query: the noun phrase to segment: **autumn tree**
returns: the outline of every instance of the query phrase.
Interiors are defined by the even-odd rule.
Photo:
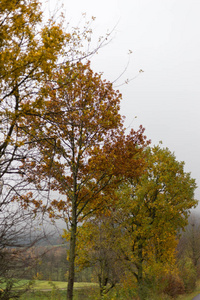
[[[146,164],[145,169],[141,176],[135,179],[130,177],[120,185],[116,191],[115,196],[110,201],[114,200],[113,206],[111,205],[109,210],[110,214],[107,222],[110,223],[109,230],[113,231],[113,236],[110,232],[111,241],[112,249],[120,255],[126,269],[133,274],[137,282],[139,294],[141,299],[145,299],[145,286],[149,276],[152,278],[154,269],[154,275],[158,277],[159,272],[163,276],[166,271],[171,271],[171,266],[176,264],[175,255],[175,251],[177,244],[178,233],[180,229],[185,227],[189,214],[191,208],[195,206],[197,202],[194,198],[194,191],[196,187],[195,180],[191,178],[189,173],[184,172],[184,163],[177,161],[175,155],[166,148],[160,148],[160,145],[145,149],[146,157]],[[89,233],[84,235],[84,244],[91,246],[91,254],[98,245],[98,236],[97,231],[91,240]],[[82,250],[82,261],[91,256]]]
[[[45,85],[52,80],[52,75],[56,67],[61,65],[65,62],[71,62],[80,60],[93,54],[104,45],[110,33],[100,39],[94,46],[91,46],[91,37],[92,31],[90,27],[91,22],[87,21],[83,22],[83,28],[68,28],[68,32],[64,28],[64,18],[62,14],[58,17],[54,15],[46,21],[41,6],[40,0],[1,0],[0,3],[0,115],[1,119],[0,124],[0,179],[5,173],[16,172],[16,164],[12,164],[13,161],[18,162],[26,156],[26,149],[27,134],[29,134],[29,126],[24,126],[22,119],[39,112],[38,108],[41,104],[44,96],[47,92]],[[87,51],[84,50],[83,44],[90,43],[90,48],[87,44]]]
[[[17,291],[13,289],[15,283],[14,276],[25,273],[25,266],[30,266],[28,259],[24,262],[24,256],[27,248],[29,248],[37,241],[36,234],[33,238],[32,231],[34,224],[32,212],[25,209],[25,204],[28,197],[24,195],[24,203],[12,203],[18,194],[27,192],[27,184],[18,175],[20,171],[19,167],[21,162],[27,155],[26,136],[21,125],[21,118],[33,114],[37,104],[35,101],[37,93],[41,88],[51,77],[53,70],[61,58],[66,41],[69,39],[69,35],[64,33],[62,29],[62,24],[56,24],[52,19],[44,23],[41,8],[40,2],[36,0],[0,0],[0,172],[1,184],[0,207],[0,270],[1,268],[0,278],[1,288],[0,299],[10,299],[10,297],[17,297]]]
[[[196,188],[195,180],[191,178],[189,173],[184,172],[184,163],[177,161],[175,155],[170,152],[168,148],[161,148],[157,145],[152,148],[148,147],[146,151],[147,157],[147,166],[143,175],[137,181],[129,181],[123,186],[119,192],[119,212],[116,218],[118,223],[122,225],[123,230],[122,241],[120,245],[124,259],[129,265],[130,269],[135,276],[142,294],[143,281],[146,267],[153,261],[163,263],[168,262],[173,263],[178,230],[185,227],[189,214],[189,210],[198,203],[194,198],[194,191]]]
[[[83,225],[78,227],[77,242],[77,253],[76,262],[77,268],[81,270],[88,267],[92,267],[94,275],[97,280],[99,284],[100,296],[102,297],[115,287],[120,281],[124,275],[125,269],[122,262],[120,258],[120,253],[119,248],[116,247],[116,242],[118,229],[115,228],[116,224],[110,216],[110,214],[106,215],[107,214],[100,213],[96,218],[92,217],[85,221]]]
[[[8,1],[0,0],[0,93],[1,97],[0,112],[1,116],[0,127],[0,176],[10,180],[10,174],[28,176],[28,184],[40,182],[28,173],[28,162],[33,162],[33,171],[40,159],[45,162],[40,165],[39,175],[43,173],[42,183],[48,177],[48,186],[66,196],[68,201],[55,201],[53,204],[64,212],[65,218],[71,211],[70,203],[72,204],[71,225],[72,238],[71,243],[71,262],[69,281],[69,294],[72,295],[72,290],[74,274],[74,253],[77,221],[92,198],[100,205],[100,192],[110,182],[113,171],[105,176],[106,155],[102,156],[102,164],[97,171],[94,166],[94,162],[89,158],[96,155],[99,166],[98,154],[102,152],[102,145],[105,137],[113,136],[113,142],[117,135],[111,131],[121,126],[121,118],[118,112],[119,108],[120,93],[113,90],[110,83],[102,81],[99,75],[93,74],[87,63],[85,66],[76,62],[94,52],[103,44],[101,40],[96,49],[86,53],[80,50],[83,38],[86,42],[92,31],[85,27],[82,34],[78,28],[70,34],[63,31],[62,19],[58,25],[52,18],[44,24],[40,2],[36,0],[14,0]],[[44,211],[46,207],[29,191],[33,186],[27,186],[22,179],[22,186],[13,197],[11,201],[18,200],[24,209],[31,203]],[[132,132],[128,138],[133,142],[135,154],[141,150],[135,147],[136,143],[143,146],[143,128],[136,133]],[[42,186],[38,184],[36,190],[44,192]],[[40,152],[39,157],[35,147],[36,143]],[[97,208],[94,205],[86,212]],[[21,161],[27,169],[20,166]],[[123,135],[118,130],[118,136]],[[140,169],[139,162],[136,171]],[[29,194],[22,194],[28,190]]]
[[[84,217],[101,208],[107,200],[104,196],[105,189],[109,190],[115,184],[114,177],[133,176],[140,174],[143,164],[143,159],[140,154],[146,143],[142,127],[136,132],[132,130],[128,136],[124,135],[123,122],[119,112],[121,96],[120,92],[114,90],[111,83],[102,79],[100,74],[95,73],[91,70],[89,61],[85,64],[78,62],[73,64],[67,63],[63,67],[59,68],[53,82],[47,85],[48,95],[39,110],[43,113],[43,123],[36,115],[30,117],[27,121],[31,129],[29,137],[32,145],[37,145],[38,152],[37,161],[30,162],[26,160],[23,165],[27,173],[29,182],[34,183],[39,189],[46,180],[51,190],[60,192],[60,199],[52,200],[49,209],[50,216],[63,217],[70,226],[69,274],[68,283],[68,299],[72,299],[73,295],[74,271],[77,225]],[[56,215],[56,210],[61,213]]]
[[[34,113],[34,107],[38,104],[34,100],[39,90],[46,81],[50,79],[51,73],[58,61],[58,56],[61,61],[62,52],[67,39],[69,39],[69,35],[65,34],[62,29],[62,24],[57,24],[51,19],[45,25],[43,22],[41,7],[39,0],[10,0],[12,1],[1,0],[0,3],[0,100],[0,114],[1,118],[0,125],[0,177],[10,170],[12,161],[18,161],[25,155],[23,150],[18,149],[24,145],[26,138],[22,136],[22,132],[19,126],[20,118]],[[11,170],[14,173],[15,168]]]

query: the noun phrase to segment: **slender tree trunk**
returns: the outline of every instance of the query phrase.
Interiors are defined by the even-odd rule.
[[[76,206],[74,205],[72,205],[72,214],[71,233],[70,242],[69,261],[69,272],[68,281],[67,296],[67,300],[73,300],[73,290],[75,275],[75,256],[76,238],[77,223],[76,212]]]
[[[138,279],[137,277],[138,283],[138,288],[139,296],[141,300],[145,299],[144,290],[143,273],[143,257],[142,248],[143,248],[141,243],[139,241],[138,250],[138,263],[137,267],[138,271]]]

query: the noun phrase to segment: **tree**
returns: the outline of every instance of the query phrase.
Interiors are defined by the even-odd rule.
[[[185,227],[189,214],[189,210],[198,203],[194,198],[194,191],[196,187],[195,180],[191,178],[189,173],[184,172],[184,163],[176,160],[175,155],[166,148],[163,149],[158,146],[146,148],[145,153],[146,164],[144,172],[139,177],[135,178],[130,177],[121,183],[116,191],[115,196],[110,199],[110,203],[114,198],[113,205],[110,205],[108,223],[110,223],[109,227],[113,234],[109,233],[112,238],[112,242],[108,242],[112,247],[115,252],[119,253],[126,269],[134,275],[138,285],[139,294],[141,299],[145,299],[146,287],[150,276],[152,281],[153,271],[158,278],[158,273],[163,274],[171,269],[171,266],[175,266],[175,250],[177,245],[178,233],[180,229]],[[92,249],[98,248],[98,235],[96,232],[91,240],[90,235],[84,235],[84,244],[91,245]],[[82,259],[84,260],[84,254]]]
[[[40,154],[39,158],[44,159],[45,164],[41,164],[41,172],[44,176],[40,183],[44,182],[47,177],[53,179],[45,186],[41,187],[36,177],[30,176],[27,181],[29,185],[28,189],[32,189],[31,183],[37,183],[38,192],[49,187],[66,195],[69,201],[54,201],[54,205],[66,213],[71,208],[67,203],[72,203],[71,231],[72,231],[70,276],[69,293],[72,298],[72,292],[74,273],[73,265],[77,220],[82,214],[89,202],[97,200],[98,204],[90,208],[87,213],[101,205],[101,197],[97,196],[110,181],[113,173],[112,165],[110,161],[110,173],[105,174],[98,158],[98,152],[103,153],[101,146],[105,137],[112,136],[114,141],[117,135],[123,140],[122,131],[115,134],[111,131],[121,126],[121,118],[118,112],[119,108],[120,93],[113,90],[111,84],[101,81],[100,75],[93,74],[89,67],[76,62],[94,52],[84,53],[80,50],[81,36],[79,28],[70,34],[63,31],[62,20],[58,25],[52,18],[45,25],[43,22],[40,2],[36,0],[13,0],[9,1],[1,0],[0,5],[0,87],[1,98],[0,111],[1,116],[0,129],[0,176],[5,178],[6,174],[20,174],[25,177],[29,175],[29,170],[20,166],[22,161],[25,167],[32,163],[33,170],[37,163],[37,152],[35,145],[39,145]],[[46,206],[31,193],[23,194],[28,186],[24,185],[11,200],[19,200],[23,208],[27,208],[29,203],[34,204],[36,209],[40,208],[44,211]],[[136,142],[143,147],[143,128],[136,133],[132,132],[128,138],[133,141],[134,156],[142,150],[135,147]],[[85,41],[91,33],[91,29],[84,28],[82,36]],[[93,156],[97,158],[99,169],[95,170],[93,161],[88,158]],[[53,105],[53,101],[57,103],[57,97],[62,99],[57,108]],[[106,164],[107,158],[102,155],[101,161]],[[111,149],[108,142],[106,150]],[[135,170],[139,172],[140,163]],[[97,102],[90,101],[96,97]],[[92,117],[89,123],[87,117]],[[42,148],[46,146],[46,153]],[[97,48],[102,46],[101,41]],[[61,123],[62,117],[65,124]],[[69,170],[71,175],[66,175]],[[88,171],[90,175],[86,175]]]
[[[20,162],[27,156],[26,136],[24,132],[28,132],[28,127],[24,128],[21,123],[21,119],[27,116],[35,113],[35,107],[39,104],[35,102],[37,93],[42,87],[46,81],[50,80],[53,70],[61,57],[66,42],[69,38],[69,35],[65,34],[62,29],[62,24],[57,24],[51,19],[45,25],[43,21],[40,2],[36,0],[13,0],[9,1],[1,0],[0,3],[0,167],[1,189],[2,194],[0,198],[0,255],[1,283],[4,282],[4,286],[1,292],[1,299],[9,299],[13,296],[18,296],[16,290],[13,290],[14,282],[14,276],[25,273],[25,266],[30,266],[31,260],[24,261],[24,257],[27,249],[31,247],[38,239],[36,236],[32,237],[33,214],[29,211],[25,209],[27,196],[23,196],[24,201],[22,205],[18,203],[12,204],[16,196],[27,191],[27,186],[18,175],[20,172]],[[24,184],[19,186],[19,181]],[[31,235],[32,239],[28,239]]]
[[[193,213],[189,218],[189,222],[187,226],[180,233],[180,239],[177,248],[177,261],[180,271],[180,275],[184,282],[186,292],[189,292],[195,289],[197,280],[199,276],[199,270],[200,248],[200,235],[199,231],[200,227],[198,215]]]
[[[181,237],[178,246],[178,258],[185,257],[183,256],[188,257],[191,259],[196,270],[198,266],[200,257],[200,232],[199,234],[200,225],[198,217],[199,216],[192,213],[189,219],[189,222],[186,228],[181,233]]]
[[[64,66],[58,69],[53,82],[48,85],[48,95],[40,108],[40,114],[43,114],[43,123],[37,115],[30,117],[27,121],[31,129],[29,137],[32,145],[37,145],[38,149],[37,161],[24,161],[24,170],[26,170],[29,182],[35,183],[38,188],[46,181],[51,189],[60,193],[62,199],[52,201],[49,210],[50,216],[56,216],[56,208],[65,220],[70,222],[69,276],[68,281],[68,299],[72,299],[73,293],[75,251],[76,245],[77,224],[88,215],[101,208],[106,201],[104,194],[105,189],[110,190],[115,184],[114,176],[120,180],[125,176],[137,176],[143,168],[143,159],[140,155],[146,143],[142,127],[136,132],[132,130],[127,137],[124,132],[122,118],[119,113],[121,94],[113,89],[112,84],[102,79],[100,74],[95,73],[91,70],[89,61],[85,64],[78,62],[73,64],[68,63]]]
[[[22,138],[22,128],[18,125],[21,118],[34,113],[34,107],[39,104],[34,101],[39,90],[45,82],[50,79],[53,70],[61,56],[67,38],[62,29],[61,24],[57,25],[52,19],[47,24],[43,25],[42,20],[42,13],[40,7],[40,2],[37,0],[13,0],[9,1],[1,0],[0,3],[0,95],[1,99],[0,106],[0,115],[1,119],[0,124],[0,178],[9,171],[14,160],[18,161],[25,156],[24,149],[20,151],[19,148],[23,146],[26,140],[26,136]],[[15,172],[14,166],[13,169],[9,172]]]
[[[44,237],[38,224],[39,219],[35,217],[31,211],[25,209],[18,203],[13,203],[11,199],[16,192],[8,186],[5,182],[0,197],[0,299],[5,300],[18,298],[30,288],[31,283],[23,283],[19,281],[25,278],[27,272],[35,263],[38,258],[37,256],[32,257],[28,255],[31,248]],[[40,229],[39,233],[35,233],[36,229]]]
[[[191,178],[189,173],[184,173],[184,163],[177,161],[174,154],[170,152],[168,148],[161,149],[158,145],[152,148],[148,147],[146,151],[147,157],[147,165],[144,173],[137,181],[128,181],[121,188],[118,193],[119,200],[118,213],[115,217],[118,223],[123,229],[120,244],[121,249],[124,259],[129,265],[129,267],[137,280],[141,295],[144,282],[143,280],[146,267],[153,262],[160,262],[163,264],[167,262],[173,263],[178,230],[186,225],[189,214],[189,210],[198,203],[194,198],[194,191],[196,187],[195,180]]]
[[[110,220],[110,215],[101,214],[96,218],[93,217],[85,221],[83,225],[78,228],[77,239],[77,254],[76,261],[77,267],[81,270],[88,267],[92,267],[99,283],[100,296],[102,297],[118,284],[124,275],[124,267],[122,262],[120,259],[119,249],[114,246],[116,246],[115,227],[116,224]]]

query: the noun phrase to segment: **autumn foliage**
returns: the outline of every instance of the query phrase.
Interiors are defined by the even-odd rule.
[[[102,79],[100,74],[92,72],[89,61],[85,64],[79,62],[65,65],[54,74],[54,81],[48,84],[42,105],[38,107],[38,113],[26,119],[31,129],[29,133],[30,148],[38,150],[37,160],[24,160],[23,170],[28,176],[28,180],[39,188],[42,182],[48,181],[50,188],[54,191],[58,191],[62,196],[61,200],[53,200],[48,208],[50,216],[54,216],[57,209],[57,216],[63,215],[66,221],[71,223],[71,237],[75,246],[77,225],[80,220],[95,211],[101,210],[108,201],[104,191],[115,187],[117,183],[128,177],[137,177],[141,172],[144,166],[144,161],[142,153],[143,148],[147,145],[146,138],[143,134],[144,130],[141,126],[137,132],[132,131],[126,136],[121,115],[119,114],[121,94],[113,89],[112,84]],[[76,253],[73,249],[73,262]]]
[[[46,213],[51,220],[64,219],[67,229],[63,236],[69,240],[69,270],[67,300],[73,299],[73,285],[75,277],[75,258],[83,266],[92,262],[93,266],[97,266],[101,293],[110,291],[120,279],[118,273],[129,274],[133,276],[141,298],[143,293],[142,286],[152,270],[162,269],[167,273],[170,264],[175,264],[174,250],[177,244],[177,230],[186,226],[189,209],[196,205],[194,198],[195,182],[184,170],[184,164],[177,161],[174,155],[167,149],[162,149],[158,146],[150,147],[142,126],[129,132],[124,126],[124,118],[120,113],[121,93],[113,87],[112,83],[93,71],[89,59],[90,54],[94,53],[102,44],[98,44],[97,48],[89,52],[83,50],[82,45],[90,41],[92,30],[86,26],[81,34],[80,28],[75,28],[70,32],[66,32],[62,15],[58,22],[51,18],[45,23],[41,9],[41,3],[37,0],[0,0],[0,7],[0,175],[4,180],[0,183],[5,186],[6,179],[10,189],[7,196],[3,198],[4,203],[11,205],[17,201],[23,212],[31,211],[36,218],[41,212],[43,217]],[[99,243],[95,244],[95,237],[101,238]],[[83,248],[84,244],[88,253]]]
[[[148,288],[149,282],[154,282],[154,287],[162,285],[162,279],[165,273],[168,280],[163,287],[165,291],[171,295],[174,293],[183,292],[184,288],[177,271],[175,251],[178,240],[178,231],[187,224],[187,217],[189,213],[189,209],[197,203],[194,199],[195,181],[191,178],[189,173],[185,173],[183,168],[185,164],[177,161],[174,155],[167,148],[163,149],[158,146],[146,148],[145,165],[143,173],[138,177],[128,177],[115,190],[115,197],[110,199],[109,213],[87,220],[80,230],[80,237],[78,234],[78,258],[77,263],[82,265],[90,263],[96,265],[100,259],[99,248],[99,241],[101,241],[101,249],[109,248],[108,253],[113,251],[112,256],[120,260],[124,268],[128,270],[131,275],[133,275],[138,286],[138,292],[142,300],[145,299]],[[115,264],[113,263],[110,267],[109,281]],[[107,272],[108,264],[104,268],[104,273]]]

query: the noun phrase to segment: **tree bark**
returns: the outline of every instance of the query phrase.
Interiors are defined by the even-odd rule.
[[[76,207],[74,204],[72,207],[72,214],[71,233],[70,242],[69,261],[69,270],[68,281],[67,296],[67,300],[73,300],[73,291],[75,275],[75,254],[76,240],[77,222],[76,211]]]
[[[137,265],[138,275],[137,279],[138,283],[138,289],[139,297],[141,300],[145,299],[144,291],[143,274],[143,255],[142,251],[143,249],[142,244],[139,240],[138,251],[138,263]]]

